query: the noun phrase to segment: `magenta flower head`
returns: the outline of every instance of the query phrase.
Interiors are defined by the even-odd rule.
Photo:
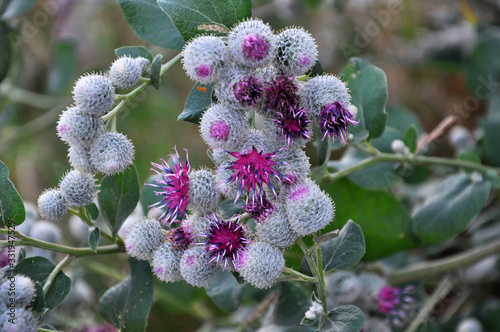
[[[266,219],[273,213],[274,209],[273,205],[267,198],[265,193],[260,200],[248,201],[245,206],[245,211],[253,218],[258,222],[262,221]]]
[[[226,222],[219,216],[214,213],[206,217],[210,223],[206,231],[203,235],[205,239],[206,249],[210,256],[212,261],[215,260],[218,265],[223,265],[224,270],[229,265],[231,266],[238,256],[240,251],[246,247],[250,242],[247,238],[245,232],[245,228],[239,224],[239,218],[235,220],[231,219]]]
[[[170,230],[168,234],[167,238],[170,242],[172,246],[175,250],[186,250],[193,241],[193,236],[192,232],[189,228],[185,226],[180,226],[182,227],[175,228]]]
[[[338,101],[333,102],[335,103],[328,104],[323,107],[320,113],[319,118],[319,126],[321,134],[323,134],[323,138],[328,137],[332,139],[339,138],[342,140],[343,144],[347,144],[346,143],[348,132],[348,127],[351,125],[357,125],[360,121],[356,121],[354,115],[351,114],[344,104]]]
[[[274,160],[277,156],[276,152],[268,153],[264,153],[263,150],[260,151],[254,146],[242,152],[227,152],[236,160],[225,165],[225,169],[233,171],[231,176],[227,179],[225,183],[234,182],[238,183],[238,191],[235,198],[235,203],[245,189],[247,192],[247,201],[250,196],[253,202],[257,198],[261,201],[264,194],[263,184],[266,184],[273,192],[276,195],[275,189],[271,183],[272,176],[280,181],[282,176],[274,167],[279,163]]]
[[[262,99],[264,92],[264,86],[259,78],[252,76],[250,76],[237,82],[234,87],[234,97],[242,106],[247,107],[252,107],[256,106],[258,102]]]
[[[160,189],[159,191],[155,191],[156,195],[163,196],[162,200],[148,207],[165,208],[165,212],[158,218],[165,223],[167,222],[171,223],[179,217],[183,220],[186,215],[186,210],[189,200],[189,175],[191,168],[188,156],[188,152],[186,149],[186,161],[182,162],[175,147],[175,155],[171,153],[171,156],[174,161],[174,165],[171,167],[165,160],[161,159],[162,164],[152,163],[155,168],[150,169],[162,177],[157,179],[155,184],[146,184]]]
[[[282,74],[277,78],[272,80],[266,87],[266,103],[264,109],[265,112],[276,111],[274,112],[285,113],[296,111],[299,107],[301,100],[300,96],[296,93],[298,92],[298,87],[294,81],[294,76],[287,76]]]
[[[276,112],[274,122],[280,133],[280,137],[284,138],[289,148],[294,142],[301,140],[304,146],[307,141],[311,139],[311,135],[310,126],[311,121],[304,110],[304,108],[297,108],[293,110],[288,112]]]
[[[400,288],[393,287],[386,285],[379,290],[378,297],[378,307],[379,311],[389,316],[389,318],[392,324],[397,327],[402,327],[408,319],[408,311],[414,308],[415,304],[415,299],[414,295],[415,289],[413,285]]]

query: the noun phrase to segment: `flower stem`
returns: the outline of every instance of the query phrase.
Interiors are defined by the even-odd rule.
[[[301,273],[291,268],[285,267],[283,270],[283,272],[289,274],[289,275],[297,277],[298,280],[306,282],[315,282],[318,280],[314,277],[311,277]]]
[[[151,80],[145,81],[133,90],[127,94],[123,96],[123,98],[118,105],[109,112],[102,117],[103,120],[106,121],[112,118],[116,117],[120,110],[124,108],[131,100],[142,92],[151,85]],[[181,52],[178,54],[169,61],[161,66],[160,75],[162,75],[172,67],[176,63],[182,58],[184,52]]]
[[[49,275],[46,280],[43,287],[43,291],[44,295],[46,295],[52,283],[58,274],[60,272],[61,272],[64,267],[69,264],[73,261],[74,257],[70,255],[66,255],[64,259],[59,262]]]
[[[491,172],[492,171],[500,175],[500,168],[492,167],[464,160],[436,157],[432,157],[416,155],[405,155],[385,153],[376,151],[370,154],[373,155],[353,165],[338,171],[325,175],[324,180],[329,183],[334,182],[344,177],[378,163],[387,162],[408,163],[414,165],[440,165],[458,168],[463,168],[476,171],[483,173]]]
[[[90,227],[94,227],[95,226],[93,222],[87,217],[86,212],[84,207],[78,207],[78,210],[69,209],[69,212],[74,215],[80,217],[81,220]],[[124,246],[124,242],[121,238],[121,237],[117,235],[116,239],[110,234],[101,230],[101,236],[118,245],[123,247]]]

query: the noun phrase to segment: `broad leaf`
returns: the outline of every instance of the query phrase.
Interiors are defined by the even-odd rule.
[[[369,191],[354,184],[347,179],[343,179],[323,187],[335,202],[336,208],[336,215],[333,223],[326,227],[325,232],[331,231],[343,226],[349,219],[353,219],[362,229],[366,244],[366,253],[364,257],[365,260],[374,260],[400,251],[418,246],[418,244],[412,232],[412,227],[413,221],[407,208],[396,198],[387,192],[381,191]]]
[[[151,84],[151,85],[157,89],[159,89],[161,81],[161,72],[162,56],[163,55],[160,54],[156,55],[151,64],[150,74]]]
[[[351,220],[349,220],[344,226],[340,232],[338,237],[329,240],[321,244],[322,258],[322,263],[324,271],[333,270],[346,270],[355,266],[365,254],[366,251],[365,240],[360,226]],[[306,261],[304,258],[302,265],[302,269],[307,273],[312,274]],[[316,261],[316,256],[314,253],[313,257]]]
[[[115,53],[117,57],[130,56],[128,57],[135,58],[142,57],[148,59],[150,62],[153,61],[153,57],[150,51],[146,48],[142,46],[126,46],[115,49]]]
[[[113,236],[116,237],[118,231],[125,220],[133,211],[137,205],[140,195],[137,173],[134,165],[131,165],[125,172],[117,174],[113,176],[106,176],[101,180],[100,189],[98,196],[98,200],[102,215],[112,231]]]
[[[148,262],[143,261],[139,261],[133,258],[129,258],[129,262],[131,275],[117,285],[105,292],[99,301],[98,312],[105,320],[116,328],[123,332],[134,332],[145,331],[150,308],[152,304],[153,296],[152,273]]]
[[[421,207],[414,212],[413,217],[415,221],[416,232],[420,239],[425,243],[432,243],[439,242],[451,239],[464,230],[474,218],[478,215],[486,201],[491,188],[491,182],[486,180],[478,179],[474,174],[470,176],[464,173],[460,173],[448,177],[444,180],[434,189],[433,194],[429,196]]]
[[[405,134],[404,141],[405,145],[409,148],[410,153],[415,153],[418,143],[418,132],[416,126],[412,125],[407,129],[407,130]]]
[[[9,171],[6,165],[0,160],[0,225],[6,227],[16,226],[22,224],[26,217],[26,213],[23,201],[12,183],[8,177]]]
[[[319,60],[316,60],[314,66],[304,75],[311,78],[316,76],[321,75],[324,73],[324,70]]]
[[[485,155],[487,163],[493,166],[500,167],[500,154],[498,148],[498,142],[500,142],[500,113],[489,114],[483,123],[484,133],[484,139]]]
[[[357,107],[358,111],[356,118],[359,120],[358,126],[349,130],[355,135],[366,130],[369,134],[368,139],[380,137],[384,132],[387,122],[387,114],[385,108],[388,96],[387,87],[387,79],[385,73],[379,68],[359,58],[351,58],[348,65],[345,66],[341,75],[346,82],[351,94],[351,103]]]
[[[91,227],[89,230],[88,241],[89,247],[95,252],[97,252],[97,249],[99,242],[101,234],[100,229],[97,227]]]
[[[130,25],[137,36],[155,45],[172,49],[181,49],[184,45],[184,41],[178,30],[173,24],[171,20],[159,7],[156,0],[118,0],[125,18]]]
[[[41,257],[28,257],[19,262],[14,269],[14,273],[29,276],[34,282],[44,283],[49,275],[55,267],[54,264],[45,258]],[[65,299],[69,292],[71,287],[71,279],[65,275],[61,270],[53,280],[44,298],[46,308],[53,309],[56,307]]]
[[[251,16],[251,12],[252,8],[250,0],[192,0],[188,1],[178,0],[158,0],[157,2],[160,7],[169,17],[186,42],[197,35],[207,33],[203,26],[210,25],[214,25],[219,27],[223,30],[227,30],[240,21]]]
[[[336,308],[329,313],[327,318],[324,323],[320,329],[320,332],[359,332],[363,325],[365,318],[363,312],[357,307],[353,305],[344,305]]]
[[[243,286],[238,283],[236,279],[230,271],[224,271],[220,273],[210,286],[206,287],[206,293],[219,308],[227,312],[232,312],[237,310],[242,301],[243,290]]]
[[[204,84],[196,83],[196,84],[191,91],[186,101],[183,112],[178,116],[178,120],[181,120],[191,122],[198,124],[204,111],[212,104],[212,94],[213,84]]]

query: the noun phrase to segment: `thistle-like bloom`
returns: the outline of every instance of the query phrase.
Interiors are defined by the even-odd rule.
[[[255,146],[251,146],[253,147],[244,152],[227,152],[237,160],[234,161],[227,164],[226,169],[234,171],[231,176],[227,179],[225,183],[233,181],[239,184],[238,191],[235,198],[235,203],[245,189],[247,192],[247,202],[249,195],[254,202],[257,197],[261,201],[264,194],[263,188],[263,184],[268,185],[276,196],[276,193],[271,183],[271,178],[274,177],[280,181],[283,176],[273,168],[278,163],[272,159],[277,156],[276,152],[268,153],[259,152]]]
[[[165,223],[169,222],[170,224],[179,217],[182,219],[187,215],[186,210],[189,200],[189,175],[191,168],[188,156],[188,152],[186,149],[186,161],[182,162],[175,147],[175,155],[171,153],[171,156],[174,161],[173,167],[170,167],[166,161],[161,158],[161,164],[153,163],[152,164],[155,168],[150,169],[162,177],[156,180],[156,184],[145,184],[161,189],[160,191],[155,191],[156,195],[163,196],[162,200],[148,207],[165,208],[165,212],[158,218]]]
[[[276,112],[275,114],[276,118],[274,120],[276,124],[280,131],[280,137],[284,137],[289,147],[296,139],[305,139],[306,141],[311,139],[311,134],[309,124],[311,122],[303,108],[299,108],[286,112]]]
[[[264,87],[260,79],[256,78],[252,76],[247,77],[239,81],[235,84],[234,93],[235,98],[242,106],[251,107],[255,106],[260,101],[263,96],[264,91]]]
[[[284,113],[295,111],[300,108],[298,106],[302,100],[298,94],[298,86],[294,82],[293,76],[286,76],[282,74],[279,78],[273,80],[266,86],[266,103],[264,109],[265,112],[274,111]]]
[[[207,230],[203,235],[205,238],[206,250],[210,255],[212,261],[215,260],[218,265],[223,265],[224,269],[235,261],[240,251],[245,248],[250,241],[246,237],[244,227],[238,223],[239,219],[226,221],[214,213],[206,217],[209,220],[210,224]]]
[[[333,140],[336,138],[340,138],[345,145],[346,143],[348,133],[348,129],[349,125],[356,125],[360,122],[355,120],[355,118],[341,102],[335,101],[334,103],[325,105],[320,113],[319,118],[319,125],[320,131],[323,135],[323,140],[326,136]]]
[[[253,218],[258,222],[262,221],[266,219],[273,213],[274,209],[273,205],[267,198],[264,193],[261,200],[248,201],[245,206],[245,211]]]
[[[186,250],[193,241],[193,235],[188,227],[180,226],[182,227],[175,228],[169,231],[167,238],[171,243],[173,248],[176,250]]]
[[[402,288],[398,288],[389,286],[385,286],[381,288],[378,294],[378,307],[379,311],[389,316],[389,318],[392,324],[397,327],[402,327],[408,318],[407,312],[413,308],[415,303],[414,293],[415,287],[411,285]]]

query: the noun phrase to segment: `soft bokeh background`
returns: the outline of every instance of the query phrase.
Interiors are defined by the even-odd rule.
[[[387,74],[390,104],[414,111],[426,131],[430,131],[449,113],[457,114],[460,124],[469,128],[475,128],[486,106],[486,101],[475,97],[467,77],[470,56],[482,28],[499,23],[500,5],[496,1],[370,0],[276,0],[272,1],[258,0],[254,2],[254,15],[268,22],[277,31],[289,26],[301,26],[310,31],[317,41],[320,61],[327,72],[338,73],[350,56],[359,56],[382,68]],[[163,53],[165,62],[177,52],[159,48],[136,37],[124,18],[116,0],[40,0],[20,17],[10,19],[7,23],[18,30],[9,37],[14,49],[13,61],[7,77],[0,85],[0,158],[10,168],[10,177],[24,200],[34,203],[44,189],[57,186],[62,174],[70,168],[66,157],[67,146],[57,138],[55,128],[59,114],[71,101],[71,89],[74,81],[85,72],[105,72],[115,58],[114,49],[122,46],[143,45],[155,53]],[[194,83],[184,75],[181,64],[177,64],[164,76],[159,90],[151,88],[135,99],[119,117],[117,130],[124,133],[134,142],[136,152],[135,161],[141,184],[151,175],[150,162],[165,158],[174,146],[188,149],[193,167],[212,166],[195,124],[176,120]],[[157,296],[163,298],[153,308],[149,331],[162,331],[168,316],[168,331],[191,331],[200,325],[200,320],[223,315],[206,298],[201,291],[178,285],[174,286],[161,284]],[[97,291],[92,300],[117,280],[75,270]],[[80,320],[67,317],[95,316],[90,304],[80,313],[76,310],[69,316],[63,309],[54,320],[74,324]],[[448,156],[453,153],[444,138],[434,144],[434,154]],[[96,264],[83,260],[81,265],[91,269],[108,268],[110,259],[102,256]],[[122,257],[114,265],[115,270],[126,273],[126,259]],[[186,314],[185,298],[196,299]],[[70,236],[63,236],[63,242],[76,243]],[[67,229],[66,223],[61,221],[62,228]]]

